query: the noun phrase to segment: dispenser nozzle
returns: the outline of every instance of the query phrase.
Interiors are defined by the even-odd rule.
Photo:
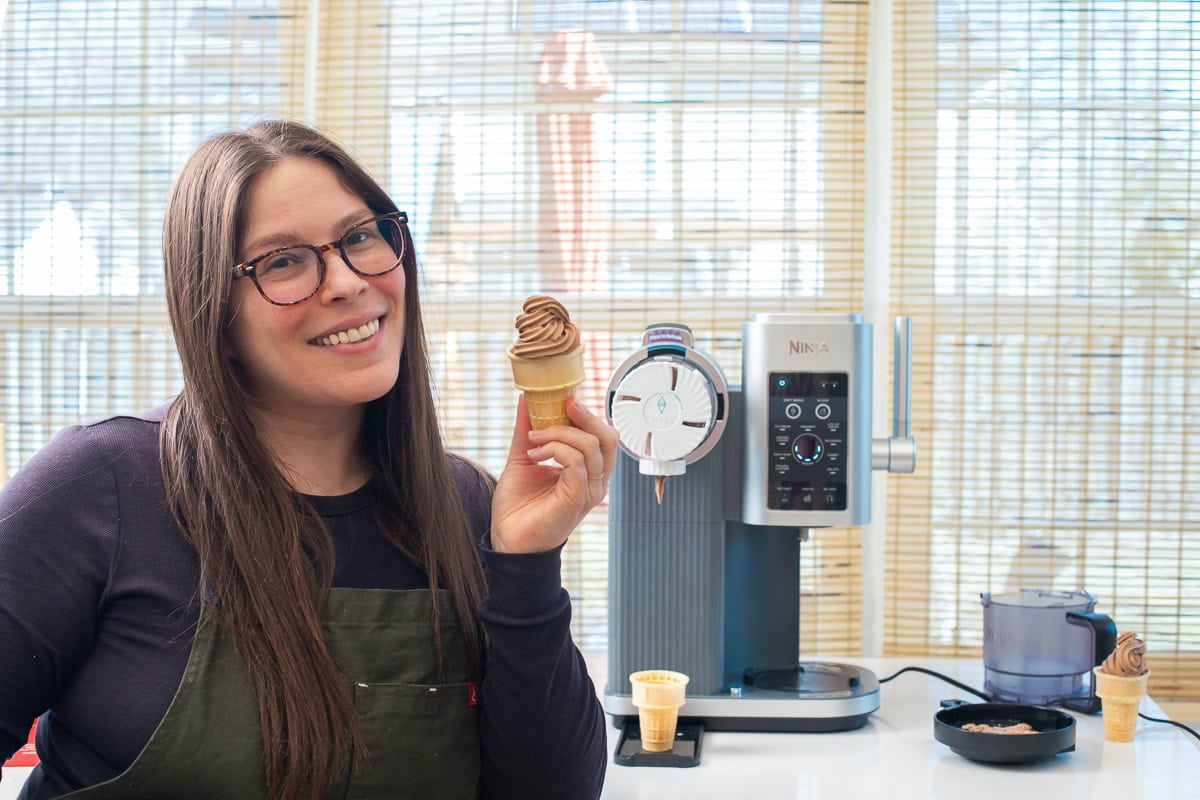
[[[669,476],[685,474],[686,466],[686,461],[682,459],[670,460],[659,460],[648,458],[639,458],[639,471],[641,475],[655,476],[655,494],[659,505],[663,504],[666,480]]]

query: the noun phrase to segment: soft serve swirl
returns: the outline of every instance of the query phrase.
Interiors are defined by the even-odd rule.
[[[1113,651],[1105,660],[1100,669],[1104,673],[1116,676],[1133,677],[1142,675],[1147,671],[1143,659],[1146,648],[1145,643],[1137,637],[1135,632],[1126,632],[1119,635],[1116,646]]]
[[[580,337],[578,329],[570,320],[569,314],[559,301],[549,296],[534,295],[527,298],[523,305],[523,312],[516,317],[515,326],[518,332],[518,339],[511,349],[513,354],[524,359],[539,359],[568,354],[580,346]]]

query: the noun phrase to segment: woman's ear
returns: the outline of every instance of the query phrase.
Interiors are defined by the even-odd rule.
[[[246,373],[236,353],[229,342],[228,338],[223,336],[222,353],[222,357],[229,374],[238,388],[245,394],[249,395],[249,385],[246,379]]]
[[[223,302],[228,312],[224,322],[221,326],[220,343],[221,356],[234,363],[238,363],[239,355],[231,333],[235,320],[242,310],[242,304],[239,299],[237,291],[231,291]]]
[[[218,345],[220,359],[224,362],[230,374],[239,387],[245,392],[248,387],[245,371],[240,359],[240,355],[233,338],[230,334],[233,320],[240,311],[240,304],[230,299],[230,312],[228,320],[222,325]]]

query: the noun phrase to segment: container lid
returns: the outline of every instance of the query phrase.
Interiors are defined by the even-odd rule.
[[[1010,592],[994,595],[987,592],[981,593],[981,601],[983,606],[995,605],[1030,608],[1064,608],[1093,607],[1097,599],[1085,591],[1079,590],[1060,592],[1026,588],[1016,592]]]

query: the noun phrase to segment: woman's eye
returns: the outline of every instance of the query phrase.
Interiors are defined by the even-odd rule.
[[[360,247],[364,245],[372,243],[379,238],[378,233],[372,229],[364,228],[360,228],[348,233],[345,238],[345,243],[347,247]]]
[[[296,267],[299,263],[298,259],[293,255],[284,253],[259,262],[258,271],[260,275],[274,271],[287,270]]]

